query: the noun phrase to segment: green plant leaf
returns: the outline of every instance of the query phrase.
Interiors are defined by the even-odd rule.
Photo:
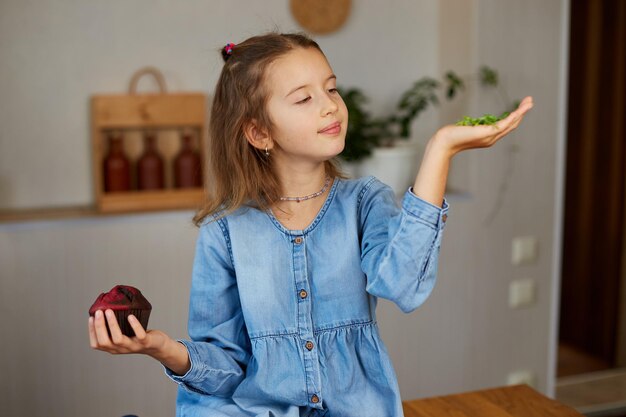
[[[462,79],[452,71],[448,71],[445,75],[446,82],[448,82],[446,90],[446,96],[449,100],[453,98],[456,94],[458,90],[464,89],[464,83]]]
[[[482,86],[498,86],[498,75],[497,71],[487,66],[482,66],[480,69],[480,78]]]

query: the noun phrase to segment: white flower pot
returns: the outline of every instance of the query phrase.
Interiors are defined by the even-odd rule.
[[[388,185],[393,189],[398,196],[402,195],[407,191],[408,187],[414,184],[423,151],[423,145],[410,142],[397,141],[393,147],[378,148],[374,149],[373,154],[362,161],[359,167],[359,176],[365,176],[372,175]]]

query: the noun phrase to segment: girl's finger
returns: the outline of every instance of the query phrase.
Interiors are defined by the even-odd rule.
[[[128,321],[133,329],[135,333],[135,336],[141,341],[145,340],[146,336],[146,333],[143,327],[139,321],[134,315],[130,314],[128,317]]]
[[[111,309],[107,309],[105,312],[109,329],[111,333],[111,337],[113,344],[117,345],[122,343],[124,339],[124,335],[122,333],[114,313]]]
[[[510,125],[503,131],[496,136],[496,141],[508,134],[512,131],[517,128],[517,127],[521,122],[523,118],[523,115],[518,118]]]
[[[111,347],[111,342],[108,334],[104,317],[102,310],[97,310],[95,314],[94,324],[95,326],[95,331],[97,339],[98,346],[108,348],[106,347]]]
[[[499,134],[511,127],[511,126],[515,124],[516,120],[520,117],[519,112],[519,109],[512,112],[505,118],[495,123],[499,132],[497,133]]]
[[[94,349],[98,347],[98,344],[95,331],[94,324],[94,318],[91,316],[89,316],[88,324],[90,347]]]
[[[509,125],[509,123],[516,125],[519,124],[525,113],[529,111],[533,107],[532,96],[528,96],[523,99],[515,110],[510,113],[507,117],[496,123],[499,130],[502,128],[506,129]]]
[[[532,97],[528,96],[529,97],[525,97],[517,107],[513,113],[516,113],[518,117],[521,117],[525,115],[529,110],[533,108],[533,101]]]
[[[524,108],[522,107],[527,107],[527,110],[530,110],[533,106],[534,105],[533,101],[532,96],[527,96],[521,102],[519,107]]]

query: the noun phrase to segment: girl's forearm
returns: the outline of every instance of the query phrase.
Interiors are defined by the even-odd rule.
[[[449,149],[443,145],[442,141],[436,135],[431,138],[426,147],[424,155],[413,188],[413,193],[424,200],[440,207],[443,207],[443,200],[450,162],[453,156]]]
[[[169,339],[168,343],[165,346],[165,348],[158,352],[150,355],[178,375],[183,375],[190,369],[191,365],[187,349],[183,344],[173,339]]]

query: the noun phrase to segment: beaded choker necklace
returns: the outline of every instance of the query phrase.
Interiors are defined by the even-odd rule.
[[[300,197],[280,197],[281,202],[282,201],[295,201],[299,203],[299,202],[314,198],[318,196],[323,194],[327,189],[329,185],[331,180],[330,176],[327,176],[323,187],[320,191],[311,194],[306,196]]]

